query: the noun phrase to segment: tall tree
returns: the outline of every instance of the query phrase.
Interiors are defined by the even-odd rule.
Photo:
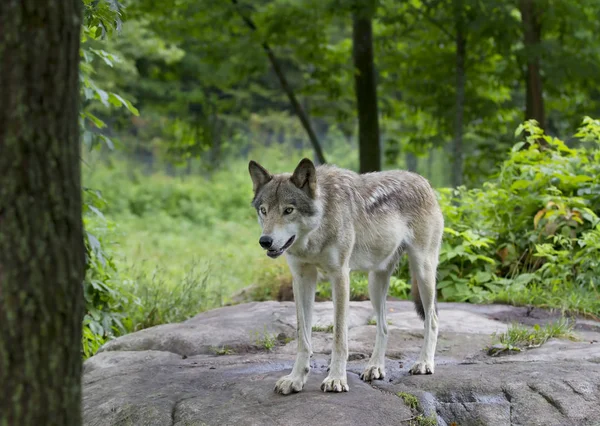
[[[465,25],[463,0],[454,0],[455,39],[456,59],[455,71],[456,75],[456,88],[455,111],[453,151],[453,166],[451,178],[454,188],[463,184],[463,124],[465,100],[466,71],[465,67],[467,51],[467,41]]]
[[[5,0],[0,3],[0,144],[0,395],[0,425],[81,425],[81,394],[80,389],[81,361],[81,334],[84,305],[82,286],[85,262],[83,241],[78,118],[79,114],[79,56],[82,1],[78,0],[39,2],[32,0]]]
[[[353,21],[353,59],[355,70],[355,88],[359,126],[359,170],[363,173],[381,170],[381,151],[378,115],[377,92],[374,58],[372,22],[376,2],[370,0],[366,2],[356,2],[352,17]]]
[[[541,13],[539,0],[520,0],[519,4],[522,20],[524,39],[524,43],[526,58],[526,111],[525,120],[532,119],[537,120],[541,127],[545,128],[545,117],[543,93],[542,82],[539,57],[540,53],[541,35]]]

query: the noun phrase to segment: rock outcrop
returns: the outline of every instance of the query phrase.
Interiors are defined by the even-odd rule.
[[[88,426],[113,425],[335,425],[387,425],[418,424],[424,418],[435,418],[440,425],[600,425],[600,323],[578,319],[576,329],[580,341],[552,339],[541,347],[508,356],[490,357],[483,350],[491,341],[491,333],[504,331],[512,320],[531,325],[550,321],[554,316],[545,311],[499,305],[439,304],[440,329],[435,375],[410,377],[408,370],[419,352],[423,337],[423,326],[409,302],[388,302],[389,340],[385,380],[365,383],[358,378],[367,361],[375,339],[375,326],[369,325],[372,314],[370,302],[351,302],[349,322],[349,393],[327,394],[320,391],[331,351],[333,311],[332,302],[317,303],[314,318],[312,373],[302,393],[283,396],[273,393],[276,379],[290,371],[295,355],[295,308],[292,302],[247,303],[206,312],[182,323],[159,326],[124,336],[108,343],[84,364],[84,424]],[[419,401],[419,409],[410,408],[399,395],[414,395]]]

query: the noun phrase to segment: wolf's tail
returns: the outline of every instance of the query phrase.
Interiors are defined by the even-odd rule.
[[[425,312],[423,304],[421,300],[417,281],[415,277],[411,277],[411,290],[412,298],[414,303],[415,309],[419,317],[424,321],[425,319]],[[434,302],[435,311],[438,312],[437,301],[437,294],[436,294]]]

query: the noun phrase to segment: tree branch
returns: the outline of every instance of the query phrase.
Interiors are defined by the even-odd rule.
[[[317,137],[313,130],[309,119],[306,113],[298,101],[293,90],[289,84],[280,64],[270,46],[265,42],[261,43],[261,44],[268,57],[279,80],[281,85],[294,109],[304,128],[307,133],[316,154],[318,162],[322,164],[326,163],[326,161]],[[252,31],[256,31],[257,27],[250,17],[244,15],[240,9],[238,0],[231,0],[238,14],[246,24]]]
[[[455,40],[455,36],[449,31],[440,23],[424,11],[410,4],[407,5],[413,10],[418,13],[439,29],[443,33],[453,41]],[[428,11],[430,10],[428,7]]]

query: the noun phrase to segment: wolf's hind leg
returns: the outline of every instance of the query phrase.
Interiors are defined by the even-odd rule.
[[[419,295],[413,295],[416,304],[420,303],[420,306],[417,305],[417,311],[423,314],[424,324],[424,343],[418,359],[409,372],[412,374],[434,374],[434,357],[437,344],[438,330],[438,319],[436,303],[436,272],[438,260],[438,251],[435,247],[431,250],[420,250],[412,246],[408,251],[410,269],[413,281],[416,280],[417,286],[413,286],[413,291],[418,290]]]
[[[390,267],[388,271],[373,271],[369,273],[369,293],[371,302],[375,313],[377,324],[376,339],[372,355],[364,371],[360,376],[363,381],[382,380],[385,376],[385,353],[387,345],[388,335],[388,330],[386,318],[386,300],[391,274],[394,268]]]

